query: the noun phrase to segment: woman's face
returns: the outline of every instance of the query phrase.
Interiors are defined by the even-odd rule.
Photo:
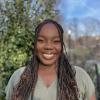
[[[56,66],[56,64],[58,61],[59,57],[61,53],[61,42],[59,34],[57,27],[53,24],[51,23],[47,23],[49,24],[45,24],[42,28],[38,34],[39,34],[37,39],[36,48],[36,53],[41,65],[44,66]]]

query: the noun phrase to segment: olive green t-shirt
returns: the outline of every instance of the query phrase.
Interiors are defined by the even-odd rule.
[[[90,98],[95,91],[95,89],[92,81],[89,76],[82,68],[75,66],[76,72],[76,80],[79,90],[80,96],[79,100],[84,100],[82,99],[86,100],[90,100]],[[56,92],[57,88],[57,79],[55,79],[49,87],[46,87],[41,77],[39,75],[38,78],[34,93],[34,95],[33,100],[56,100],[56,96],[57,92],[56,94],[57,90]],[[23,67],[15,71],[13,75],[11,77],[9,81],[5,91],[6,93],[6,100],[11,100],[11,97],[14,89],[17,83],[19,82],[21,74],[22,74],[25,68],[26,67]],[[33,96],[31,93],[30,96],[28,100],[32,100],[32,96]]]

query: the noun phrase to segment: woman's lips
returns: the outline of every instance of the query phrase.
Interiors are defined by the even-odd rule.
[[[43,56],[45,59],[49,59],[48,60],[53,58],[54,56],[54,54],[43,54]]]

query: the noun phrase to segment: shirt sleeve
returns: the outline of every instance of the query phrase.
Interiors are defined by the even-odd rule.
[[[77,85],[80,85],[80,90],[83,90],[82,92],[84,93],[83,96],[84,94],[83,99],[84,100],[90,100],[91,96],[95,93],[95,88],[93,83],[90,77],[87,72],[83,69],[79,67],[75,67],[76,69],[76,74],[78,75],[76,75],[78,78],[77,82],[80,83]],[[80,91],[80,92],[81,92],[82,91]]]
[[[23,67],[19,69],[14,72],[9,81],[5,89],[6,97],[5,96],[6,100],[11,100],[12,95],[15,87],[18,82],[19,82],[21,74],[22,74],[24,67]]]
[[[5,90],[6,96],[6,100],[11,100],[11,98],[13,91],[13,87],[14,89],[13,85],[14,77],[14,73],[11,77]]]
[[[85,98],[88,98],[84,100],[90,100],[91,96],[93,96],[93,95],[95,92],[95,88],[93,83],[89,75],[85,72],[83,73],[85,73],[84,77],[85,87]]]

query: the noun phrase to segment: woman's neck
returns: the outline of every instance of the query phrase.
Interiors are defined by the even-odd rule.
[[[43,66],[39,66],[38,74],[42,79],[45,85],[48,87],[51,85],[56,78],[56,67],[55,66],[49,67]]]
[[[46,74],[51,74],[52,72],[52,74],[56,73],[56,66],[45,66],[40,64],[39,67],[39,72]]]

